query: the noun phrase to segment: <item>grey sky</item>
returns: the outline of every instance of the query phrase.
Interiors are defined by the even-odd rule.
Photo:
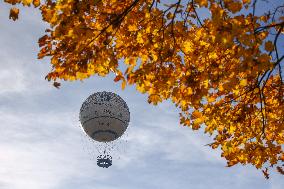
[[[127,87],[124,91],[120,90],[120,85],[113,82],[113,76],[103,78],[93,77],[83,82],[64,82],[60,90],[53,87],[44,78],[49,69],[48,60],[40,61],[36,59],[38,38],[44,33],[45,26],[41,21],[39,14],[31,9],[22,9],[19,20],[15,22],[8,19],[9,6],[0,1],[0,65],[0,157],[0,189],[122,189],[171,189],[190,188],[197,189],[201,188],[236,189],[240,188],[277,189],[283,188],[284,182],[283,176],[272,173],[270,181],[265,180],[261,172],[250,166],[238,166],[227,168],[225,160],[220,157],[220,151],[213,151],[205,145],[210,142],[210,137],[203,135],[202,131],[195,132],[179,125],[178,112],[172,104],[167,102],[156,106],[149,105],[145,96],[140,94],[132,87]],[[96,166],[96,162],[85,148],[92,148],[91,144],[87,142],[79,126],[78,115],[81,104],[92,93],[103,90],[118,93],[127,103],[131,113],[131,120],[126,138],[128,142],[124,143],[125,151],[119,154],[120,159],[114,160],[113,166],[108,169],[103,169]]]

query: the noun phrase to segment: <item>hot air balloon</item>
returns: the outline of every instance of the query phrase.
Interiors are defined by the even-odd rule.
[[[111,92],[97,92],[89,96],[83,103],[81,107],[79,116],[82,128],[87,135],[92,139],[98,142],[104,143],[106,144],[116,140],[122,136],[126,130],[128,126],[130,119],[130,114],[129,109],[126,103],[120,96],[116,94]],[[97,157],[97,165],[100,167],[107,168],[112,165],[112,157],[105,152]]]

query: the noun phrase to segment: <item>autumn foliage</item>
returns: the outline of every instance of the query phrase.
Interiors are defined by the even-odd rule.
[[[254,0],[178,0],[172,1],[158,0],[47,0],[40,4],[39,0],[4,0],[12,5],[21,3],[27,6],[39,7],[44,21],[50,24],[44,36],[39,39],[40,51],[37,58],[51,57],[52,70],[46,77],[49,81],[66,80],[83,80],[95,74],[104,76],[112,72],[116,74],[115,82],[121,81],[123,89],[126,85],[136,85],[137,90],[143,93],[147,93],[149,103],[156,104],[167,99],[171,100],[180,110],[180,123],[195,130],[204,128],[205,132],[212,135],[213,141],[210,145],[213,149],[218,148],[222,149],[222,157],[226,158],[229,167],[238,164],[251,164],[262,171],[268,179],[268,169],[274,168],[283,175],[284,169],[284,97],[283,67],[284,2],[278,1],[279,5],[273,7],[269,2],[265,4],[270,10],[261,11],[260,3],[266,2]],[[10,18],[16,20],[20,10],[14,7],[10,11]]]

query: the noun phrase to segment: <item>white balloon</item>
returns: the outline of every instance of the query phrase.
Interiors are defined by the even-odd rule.
[[[91,95],[84,101],[80,110],[80,120],[82,127],[88,136],[97,141],[102,142],[109,142],[115,140],[123,135],[127,128],[130,120],[130,114],[129,109],[125,101],[118,95],[111,92],[107,92],[98,92]]]

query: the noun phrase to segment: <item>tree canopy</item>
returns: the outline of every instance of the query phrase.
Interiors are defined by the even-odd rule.
[[[137,90],[148,95],[148,101],[154,105],[168,99],[172,101],[180,110],[180,123],[195,130],[202,128],[214,139],[210,145],[213,149],[220,148],[229,166],[237,164],[251,164],[262,171],[268,179],[268,169],[275,168],[279,173],[284,174],[284,96],[283,68],[284,50],[283,44],[284,29],[284,2],[276,1],[250,0],[56,0],[46,0],[42,2],[38,0],[4,0],[13,5],[10,11],[10,19],[17,20],[19,13],[18,4],[35,7],[41,11],[42,19],[50,25],[44,36],[39,39],[40,51],[37,58],[50,57],[52,68],[46,77],[58,87],[60,80],[83,80],[95,74],[104,76],[112,72],[116,74],[115,82],[121,81],[122,89],[127,85],[136,85]],[[263,5],[270,8],[263,10]]]

